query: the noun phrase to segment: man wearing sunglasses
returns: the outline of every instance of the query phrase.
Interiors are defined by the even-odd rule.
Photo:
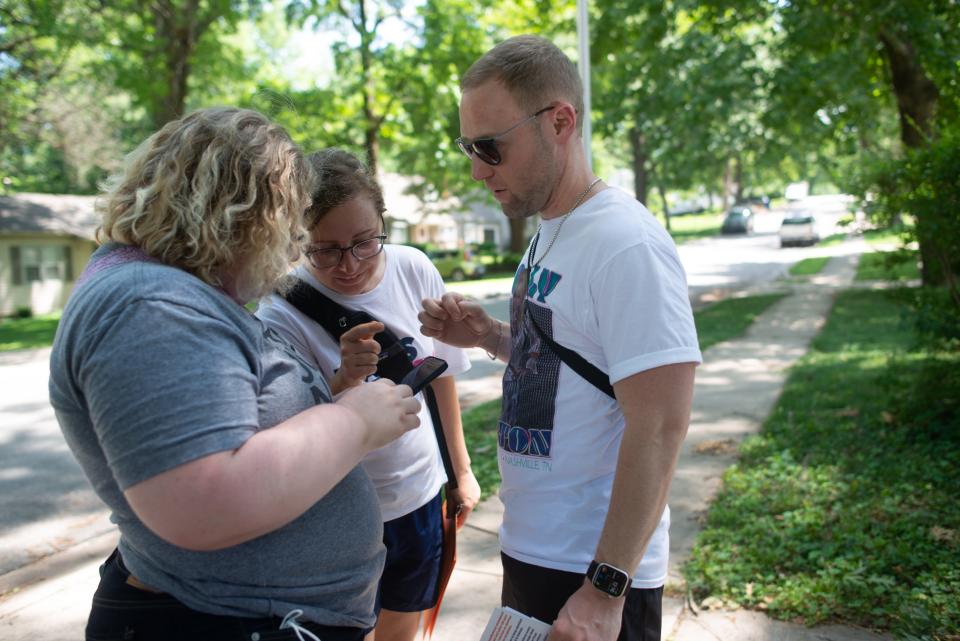
[[[667,572],[669,512],[665,500],[690,416],[695,366],[701,359],[683,271],[671,238],[645,208],[628,194],[603,184],[590,170],[581,141],[582,87],[575,67],[559,49],[541,37],[521,36],[503,42],[475,62],[462,78],[461,133],[456,143],[469,159],[473,178],[484,183],[510,219],[540,215],[541,224],[516,275],[509,324],[492,319],[478,304],[454,293],[423,301],[422,333],[460,347],[480,346],[507,363],[498,445],[504,518],[500,533],[504,577],[502,603],[554,625],[548,641],[659,640],[662,590]],[[567,364],[566,347],[600,370],[601,382],[590,382]]]

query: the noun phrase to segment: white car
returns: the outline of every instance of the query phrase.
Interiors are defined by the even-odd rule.
[[[816,220],[814,216],[810,214],[793,214],[785,217],[782,222],[779,232],[780,246],[784,247],[796,245],[815,245],[820,239]]]
[[[788,184],[785,190],[784,196],[789,201],[796,201],[805,199],[809,194],[809,183],[806,181],[797,182]]]

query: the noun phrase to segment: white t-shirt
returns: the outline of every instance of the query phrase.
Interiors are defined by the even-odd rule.
[[[582,573],[593,559],[608,509],[616,463],[625,422],[618,404],[570,369],[541,340],[525,315],[521,317],[526,259],[518,270],[511,309],[512,356],[504,375],[503,411],[499,425],[500,497],[506,507],[500,538],[503,551],[515,559],[543,567]],[[646,370],[669,364],[701,361],[684,272],[671,237],[639,202],[620,190],[610,188],[599,193],[571,214],[540,265],[533,267],[525,299],[541,330],[561,345],[576,352],[609,375],[612,383]],[[633,579],[633,587],[650,588],[662,586],[667,574],[669,512],[666,508]],[[544,220],[535,258],[543,257],[562,219]]]
[[[386,268],[381,282],[370,291],[356,295],[342,295],[324,286],[303,265],[295,270],[295,275],[333,300],[348,308],[365,311],[388,326],[400,339],[415,364],[431,354],[449,363],[443,376],[452,376],[467,371],[470,366],[465,351],[421,335],[417,317],[423,298],[440,298],[445,291],[442,279],[434,266],[422,252],[414,248],[400,245],[385,245]],[[410,513],[434,498],[446,480],[429,410],[421,394],[420,426],[387,445],[370,453],[360,462],[376,487],[384,522]],[[329,380],[340,366],[340,345],[326,330],[280,297],[271,296],[262,301],[256,313],[266,324],[282,334],[312,363],[317,365]]]

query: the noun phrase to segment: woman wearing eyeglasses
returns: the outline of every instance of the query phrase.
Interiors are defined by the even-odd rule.
[[[328,149],[307,157],[320,181],[305,219],[310,239],[304,249],[306,264],[296,267],[294,275],[344,307],[367,312],[398,334],[414,364],[430,354],[448,361],[446,374],[432,383],[459,488],[448,493],[447,502],[460,507],[459,527],[480,498],[480,488],[473,474],[463,438],[458,397],[453,376],[467,370],[470,364],[463,351],[421,335],[417,317],[422,299],[440,297],[445,290],[439,272],[421,251],[404,245],[385,245],[384,202],[380,187],[357,158],[344,150]],[[421,613],[436,604],[441,553],[440,489],[445,480],[429,411],[425,405],[420,414],[421,428],[367,455],[361,462],[376,486],[383,517],[387,559],[381,584],[381,614],[375,630],[376,641],[413,641]],[[356,326],[343,335],[339,344],[324,328],[276,295],[264,301],[257,313],[264,322],[289,339],[306,359],[323,371],[335,393],[360,384],[376,371],[380,346],[372,337],[384,327],[377,321]]]

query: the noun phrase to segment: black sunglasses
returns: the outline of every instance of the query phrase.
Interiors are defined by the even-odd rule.
[[[495,166],[502,162],[502,157],[497,146],[496,141],[522,125],[534,119],[545,112],[552,110],[555,106],[548,106],[525,118],[502,132],[492,136],[470,140],[460,137],[455,141],[461,150],[468,158],[474,155],[484,163]]]

